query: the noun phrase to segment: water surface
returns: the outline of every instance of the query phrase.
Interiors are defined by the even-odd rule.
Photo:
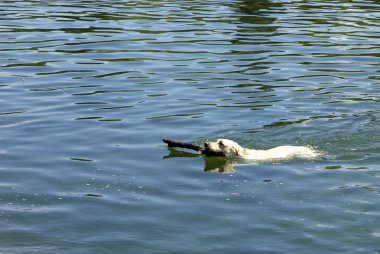
[[[375,0],[355,1],[242,0],[186,1],[1,1],[0,9],[0,253],[286,253],[380,253],[380,186],[379,182],[380,120],[379,38],[380,2]],[[223,137],[235,140],[249,148],[265,149],[284,144],[309,145],[327,153],[326,159],[240,165],[219,158],[205,158],[167,149],[161,141],[162,137],[201,144],[205,141]],[[234,172],[217,173],[224,168],[233,168]]]

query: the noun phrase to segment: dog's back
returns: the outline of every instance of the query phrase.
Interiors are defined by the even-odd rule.
[[[267,150],[251,150],[250,155],[252,155],[248,157],[256,157],[251,159],[262,160],[273,160],[286,159],[290,159],[298,157],[303,158],[314,158],[318,156],[318,153],[312,149],[308,147],[302,146],[281,146]]]

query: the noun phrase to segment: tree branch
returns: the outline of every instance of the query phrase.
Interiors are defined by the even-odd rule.
[[[183,142],[179,142],[167,139],[162,139],[164,143],[165,143],[170,147],[178,147],[187,149],[194,150],[203,154],[207,156],[214,156],[225,157],[225,155],[221,152],[216,152],[208,150],[205,149],[199,146],[188,143]]]

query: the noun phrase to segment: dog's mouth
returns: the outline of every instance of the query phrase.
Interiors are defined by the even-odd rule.
[[[226,157],[226,155],[222,152],[215,151],[207,149],[206,148],[203,152],[203,154],[205,154],[207,156],[213,156]]]
[[[226,157],[226,155],[221,151],[217,151],[212,149],[208,143],[206,143],[208,142],[204,143],[204,148],[203,153],[208,156],[215,156]]]

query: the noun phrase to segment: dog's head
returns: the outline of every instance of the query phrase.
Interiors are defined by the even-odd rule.
[[[217,152],[221,152],[227,156],[234,156],[243,157],[246,150],[237,143],[231,140],[225,139],[217,139],[217,141],[215,142],[206,142],[205,145],[205,149],[210,151]]]

